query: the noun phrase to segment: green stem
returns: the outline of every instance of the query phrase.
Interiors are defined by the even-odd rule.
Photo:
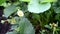
[[[53,26],[53,34],[55,34],[55,31]]]
[[[53,34],[54,34],[54,30],[53,29]]]

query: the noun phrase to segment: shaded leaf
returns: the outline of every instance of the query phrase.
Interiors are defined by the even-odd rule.
[[[31,23],[29,23],[31,22],[26,19],[28,18],[21,18],[20,22],[19,22],[20,34],[35,34],[35,32]]]
[[[58,8],[56,8],[54,9],[56,13],[60,13],[60,7]]]
[[[16,32],[14,31],[12,32],[8,32],[5,34],[16,34]]]
[[[41,19],[39,18],[41,17],[37,14],[32,14],[32,17],[37,20]]]
[[[7,18],[9,16],[16,11],[16,6],[14,5],[12,5],[4,9],[4,14]]]

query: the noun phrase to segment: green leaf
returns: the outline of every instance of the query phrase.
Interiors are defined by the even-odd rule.
[[[6,7],[7,7],[11,5],[11,3],[7,3],[5,2],[0,5]]]
[[[55,16],[55,20],[59,20],[60,22],[60,14],[58,14]]]
[[[6,1],[7,0],[0,0],[0,5]]]
[[[54,10],[56,13],[60,13],[60,6],[59,8],[55,8]]]
[[[52,28],[48,25],[45,25],[45,28],[51,29]]]
[[[30,2],[30,0],[19,0],[25,2]]]
[[[12,24],[11,29],[12,30],[16,29],[18,25],[19,24]]]
[[[5,17],[8,17],[9,16],[16,11],[16,6],[14,5],[10,5],[12,6],[7,7],[4,9],[4,13]]]
[[[57,2],[57,0],[40,0],[41,3],[52,2]]]
[[[51,5],[50,3],[46,3],[42,4],[38,2],[40,1],[36,0],[31,0],[31,1],[28,6],[29,13],[30,12],[37,13],[41,13],[49,9],[50,9]],[[33,3],[33,1],[34,1],[34,2]]]
[[[12,32],[8,32],[5,34],[16,34],[16,32],[14,31]]]
[[[20,22],[19,22],[20,34],[35,34],[35,30],[34,30],[32,25],[28,19],[26,18],[21,18]]]

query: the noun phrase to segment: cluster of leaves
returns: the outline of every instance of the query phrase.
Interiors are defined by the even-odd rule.
[[[35,34],[35,30],[37,29],[38,29],[40,30],[37,31],[42,30],[46,28],[44,27],[46,24],[53,23],[53,22],[56,23],[57,21],[60,22],[60,15],[59,17],[60,13],[60,9],[59,11],[60,7],[60,3],[59,2],[60,0],[1,0],[0,2],[0,6],[4,6],[5,7],[4,12],[4,16],[9,19],[6,19],[12,24],[14,25],[10,28],[14,31],[8,32],[5,34]],[[18,16],[17,13],[18,9],[20,9],[24,14],[24,16],[22,17]],[[40,29],[39,28],[39,27],[36,28],[37,25],[41,26]],[[30,24],[30,22],[31,22],[31,23]],[[59,25],[59,24],[58,23],[58,25]],[[35,26],[35,29],[34,28]],[[49,29],[49,28],[48,27],[48,29]],[[48,33],[49,33],[49,32],[48,31]]]

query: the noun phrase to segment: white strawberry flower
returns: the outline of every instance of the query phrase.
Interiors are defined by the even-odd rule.
[[[19,17],[25,16],[24,15],[23,11],[18,9],[17,14]]]

